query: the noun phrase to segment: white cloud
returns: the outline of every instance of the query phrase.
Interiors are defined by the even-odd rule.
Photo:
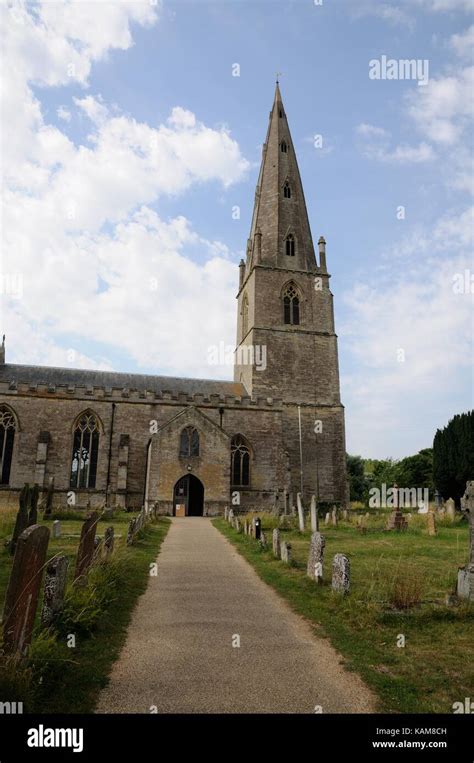
[[[70,122],[71,120],[71,113],[66,107],[62,106],[60,106],[57,110],[57,114],[59,119],[66,122]]]
[[[452,35],[450,39],[450,45],[460,58],[466,58],[472,61],[474,53],[474,25],[472,25],[462,33]]]
[[[474,88],[474,67],[467,67],[456,73],[436,79],[431,78],[428,84],[424,87],[411,92],[408,97],[409,107],[408,111],[420,131],[426,135],[429,139],[437,143],[452,145],[460,139],[465,128],[472,118],[472,95]]]
[[[68,83],[67,62],[73,62],[72,78],[85,86],[91,65],[114,48],[125,49],[133,45],[130,23],[153,24],[155,9],[147,3],[123,2],[101,4],[64,3],[63,15],[56,4],[40,4],[34,13],[21,4],[18,20],[3,10],[10,57],[4,108],[12,117],[6,146],[2,272],[23,274],[23,299],[4,298],[4,317],[10,339],[9,357],[19,361],[64,365],[63,335],[77,337],[77,348],[90,339],[127,353],[140,365],[176,374],[194,368],[203,375],[215,376],[217,369],[207,365],[207,345],[223,340],[233,342],[236,269],[224,244],[202,240],[183,217],[164,222],[148,205],[163,195],[184,193],[192,184],[215,180],[225,188],[243,177],[249,166],[227,129],[206,127],[191,111],[176,105],[165,123],[151,126],[121,114],[115,106],[112,112],[100,96],[89,94],[73,101],[91,119],[91,132],[85,145],[76,145],[59,129],[45,122],[40,102],[30,90],[30,83],[52,86]],[[110,368],[108,358],[92,359],[76,348],[74,366]],[[195,265],[189,256],[198,246],[205,263]],[[67,121],[71,111],[64,105],[58,111],[59,118]],[[93,25],[89,8],[94,7]]]
[[[370,282],[358,284],[344,297],[350,311],[346,323],[338,327],[356,370],[344,374],[342,387],[350,435],[348,450],[370,456],[393,455],[400,456],[431,445],[433,434],[433,421],[443,423],[458,410],[459,400],[464,399],[469,407],[469,381],[473,364],[472,293],[457,294],[453,288],[453,277],[473,269],[471,256],[473,209],[446,215],[432,230],[426,229],[416,232],[384,256],[385,269],[376,273]],[[400,349],[404,354],[405,362],[400,362]]]
[[[416,146],[410,146],[402,144],[393,148],[390,146],[391,140],[391,133],[383,128],[378,127],[367,123],[362,123],[356,127],[356,134],[360,137],[359,146],[362,153],[366,158],[373,159],[383,162],[397,164],[409,164],[420,163],[431,161],[434,157],[434,153],[432,147],[428,144],[423,142]]]

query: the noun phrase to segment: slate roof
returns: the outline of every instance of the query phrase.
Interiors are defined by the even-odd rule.
[[[223,380],[215,380],[146,375],[115,372],[13,364],[1,364],[0,369],[0,381],[33,384],[109,387],[142,391],[184,393],[189,395],[200,394],[209,395],[213,394],[239,396],[247,396],[243,383]]]

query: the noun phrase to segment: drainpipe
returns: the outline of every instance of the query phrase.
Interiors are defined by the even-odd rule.
[[[300,462],[300,484],[301,500],[303,500],[303,460],[302,439],[301,416],[301,407],[302,406],[298,405],[298,413],[299,435],[299,440]]]
[[[112,405],[112,409],[111,424],[109,441],[108,462],[107,474],[106,493],[106,507],[107,507],[109,495],[110,485],[110,475],[111,463],[112,443],[114,423],[115,411],[116,405],[113,401]]]

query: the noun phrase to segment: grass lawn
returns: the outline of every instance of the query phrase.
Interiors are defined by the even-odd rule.
[[[77,594],[73,594],[66,617],[53,634],[39,628],[40,602],[34,636],[28,659],[23,662],[21,669],[13,670],[5,661],[0,669],[0,700],[23,701],[25,712],[64,713],[89,713],[93,711],[99,692],[105,685],[112,665],[119,655],[135,603],[147,585],[151,564],[155,559],[169,527],[169,519],[163,518],[148,524],[131,547],[126,547],[126,536],[128,524],[133,515],[123,512],[98,524],[97,534],[101,536],[107,526],[113,525],[115,530],[115,548],[111,561],[94,567],[89,576],[88,586]],[[49,540],[48,558],[58,553],[65,553],[70,559],[68,575],[70,590],[82,522],[74,513],[70,519],[63,512],[61,522],[61,538]],[[4,539],[11,537],[15,513],[9,511],[0,515],[0,600],[2,608],[13,558],[4,547]],[[68,636],[72,633],[75,637],[75,647],[68,647]],[[50,527],[53,520],[39,521]]]
[[[260,513],[269,548],[263,551],[257,541],[234,530],[221,518],[213,522],[255,568],[260,577],[282,595],[297,613],[304,616],[313,626],[317,635],[328,638],[345,659],[346,669],[357,671],[379,696],[379,711],[384,712],[452,712],[452,703],[474,695],[474,607],[466,602],[450,606],[445,603],[445,594],[454,592],[458,566],[466,563],[468,555],[468,526],[461,520],[438,523],[438,534],[432,538],[427,533],[425,516],[414,516],[406,533],[384,532],[386,516],[373,516],[368,520],[366,533],[362,534],[353,521],[340,522],[338,527],[320,525],[326,541],[323,585],[318,585],[306,576],[306,569],[310,532],[301,533],[294,527],[281,531],[280,538],[291,543],[294,562],[289,566],[274,557],[272,551],[272,528],[277,526],[275,518]],[[351,592],[346,598],[332,592],[330,584],[332,557],[338,552],[347,554],[351,563]],[[412,598],[415,604],[403,610],[401,603]],[[405,647],[396,646],[400,635],[405,636]]]

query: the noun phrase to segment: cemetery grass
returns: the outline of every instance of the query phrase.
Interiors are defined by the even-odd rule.
[[[274,517],[261,515],[269,550],[262,550],[256,540],[235,531],[224,519],[213,520],[215,525],[253,566],[261,578],[287,600],[293,609],[309,621],[318,637],[327,637],[343,657],[345,669],[356,671],[379,696],[378,712],[423,713],[453,713],[453,703],[472,696],[474,681],[474,643],[472,637],[474,622],[474,607],[465,601],[448,607],[445,594],[454,592],[458,566],[466,563],[468,555],[468,526],[461,520],[439,523],[437,537],[427,536],[425,517],[414,517],[406,533],[383,532],[386,516],[369,518],[367,534],[363,534],[350,522],[340,522],[338,528],[321,525],[320,530],[326,538],[324,584],[319,586],[305,574],[311,532],[300,533],[297,529],[280,530],[280,539],[291,543],[293,562],[290,566],[274,557],[272,551],[272,528],[278,525]],[[351,561],[351,592],[346,598],[332,592],[330,583],[332,558],[338,552],[347,554]],[[400,635],[405,636],[405,647],[396,646]]]
[[[102,537],[106,527],[113,525],[115,532],[115,546],[111,559],[90,569],[88,586],[76,592],[71,585],[82,522],[79,518],[69,519],[66,511],[61,517],[61,537],[57,539],[50,537],[47,558],[59,553],[69,557],[67,607],[53,632],[40,629],[41,597],[38,606],[34,634],[28,657],[19,668],[5,663],[0,672],[0,698],[11,697],[24,702],[24,711],[39,713],[92,713],[100,692],[107,682],[107,677],[122,648],[135,603],[146,587],[149,579],[150,565],[155,560],[170,524],[168,519],[161,517],[141,531],[132,546],[126,546],[127,525],[133,515],[123,512],[98,524],[97,534]],[[10,521],[5,515],[0,522],[0,598],[2,609],[12,562],[12,558],[4,545],[4,540],[11,535],[14,518]],[[67,647],[67,638],[72,632],[76,638],[76,647]],[[52,520],[40,521],[51,529]]]

